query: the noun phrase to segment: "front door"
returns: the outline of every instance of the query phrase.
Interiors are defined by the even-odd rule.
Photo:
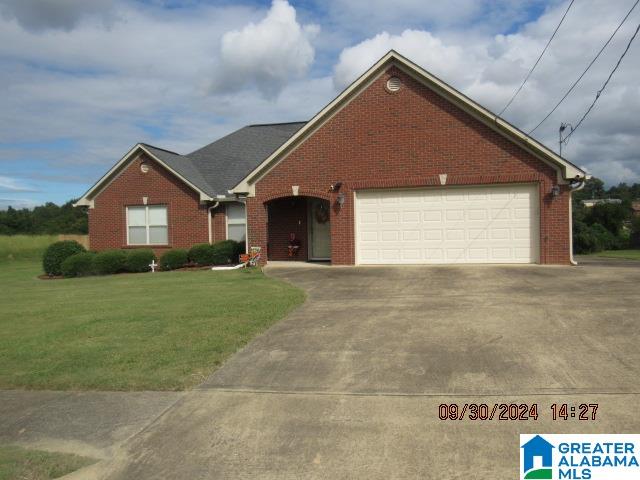
[[[331,256],[330,218],[330,203],[326,200],[311,198],[309,201],[309,241],[310,245],[309,254],[309,259],[314,260],[330,260]]]

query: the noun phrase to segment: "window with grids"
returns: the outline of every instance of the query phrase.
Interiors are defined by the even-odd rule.
[[[133,206],[127,207],[128,237],[128,245],[168,245],[168,233],[167,206],[154,205],[152,206]]]
[[[246,222],[245,205],[241,203],[228,203],[226,207],[227,225],[227,239],[245,243],[246,237]]]

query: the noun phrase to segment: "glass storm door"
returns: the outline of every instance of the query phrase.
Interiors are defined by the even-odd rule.
[[[327,200],[311,198],[309,200],[309,241],[310,245],[309,258],[312,260],[330,260],[331,256],[330,216],[330,205]]]

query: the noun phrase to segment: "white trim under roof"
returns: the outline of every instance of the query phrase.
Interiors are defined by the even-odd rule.
[[[195,191],[199,193],[201,202],[210,201],[215,200],[207,194],[177,172],[159,158],[151,153],[143,144],[138,143],[82,196],[73,206],[87,206],[90,208],[94,208],[94,199],[110,182],[121,167],[134,158],[140,152],[144,152],[152,159],[160,164]]]
[[[332,101],[234,187],[229,193],[254,195],[256,182],[281,161],[309,136],[343,108],[361,91],[378,78],[392,64],[427,86],[436,93],[470,114],[483,123],[512,141],[539,159],[552,166],[558,171],[558,183],[565,183],[569,181],[588,178],[586,172],[558,155],[542,144],[433,75],[391,49],[390,51]]]

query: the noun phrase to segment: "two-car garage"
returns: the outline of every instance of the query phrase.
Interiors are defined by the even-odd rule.
[[[519,263],[537,263],[539,259],[539,197],[537,184],[506,185],[462,187],[457,186],[396,190],[363,190],[356,192],[355,208],[356,236],[356,260],[358,264]]]

